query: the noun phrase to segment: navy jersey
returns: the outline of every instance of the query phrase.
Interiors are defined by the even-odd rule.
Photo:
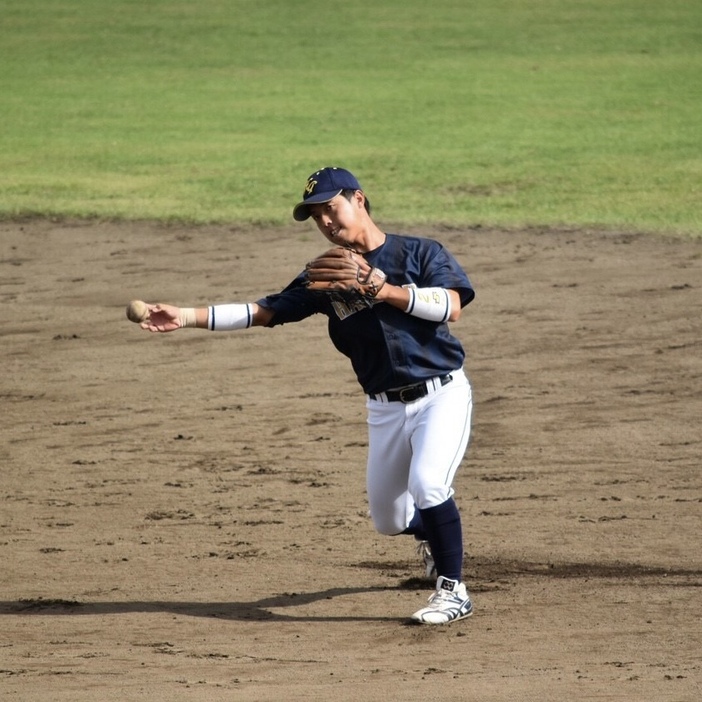
[[[465,356],[461,343],[449,333],[448,324],[432,322],[415,317],[387,303],[379,302],[369,307],[361,301],[353,306],[338,296],[307,290],[303,271],[282,292],[259,299],[258,304],[275,312],[268,326],[298,321],[317,313],[327,315],[329,336],[337,349],[349,358],[361,386],[366,394],[373,394],[445,374],[462,366]],[[399,286],[413,284],[420,288],[439,287],[457,290],[463,307],[471,302],[475,294],[467,276],[455,259],[439,242],[424,238],[388,234],[383,245],[363,255],[369,264],[386,272],[388,283]]]

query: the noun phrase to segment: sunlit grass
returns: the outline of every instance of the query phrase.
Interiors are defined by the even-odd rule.
[[[702,224],[699,202],[702,162],[699,117],[702,104],[702,4],[676,0],[663,4],[646,0],[575,0],[419,3],[413,0],[332,4],[315,0],[149,1],[7,0],[2,14],[0,67],[0,216],[28,214],[285,223],[310,171],[331,163],[354,169],[372,198],[379,219],[410,224],[565,224],[699,232]]]

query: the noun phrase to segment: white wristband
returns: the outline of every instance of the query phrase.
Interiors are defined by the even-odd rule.
[[[410,295],[409,302],[405,312],[413,316],[430,321],[441,323],[446,322],[449,318],[451,311],[451,299],[446,289],[437,287],[425,288],[417,288],[413,286],[407,286]]]
[[[208,307],[208,329],[214,331],[225,331],[249,328],[253,322],[253,306],[250,304],[225,304]]]

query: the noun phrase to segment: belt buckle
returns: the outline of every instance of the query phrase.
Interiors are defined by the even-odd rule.
[[[406,404],[417,400],[427,394],[425,383],[420,385],[415,385],[403,388],[399,390],[399,397],[400,401]]]

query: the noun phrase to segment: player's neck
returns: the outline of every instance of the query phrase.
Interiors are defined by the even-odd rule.
[[[374,250],[385,244],[386,235],[369,217],[362,231],[354,244],[354,248],[361,253],[366,253]]]

